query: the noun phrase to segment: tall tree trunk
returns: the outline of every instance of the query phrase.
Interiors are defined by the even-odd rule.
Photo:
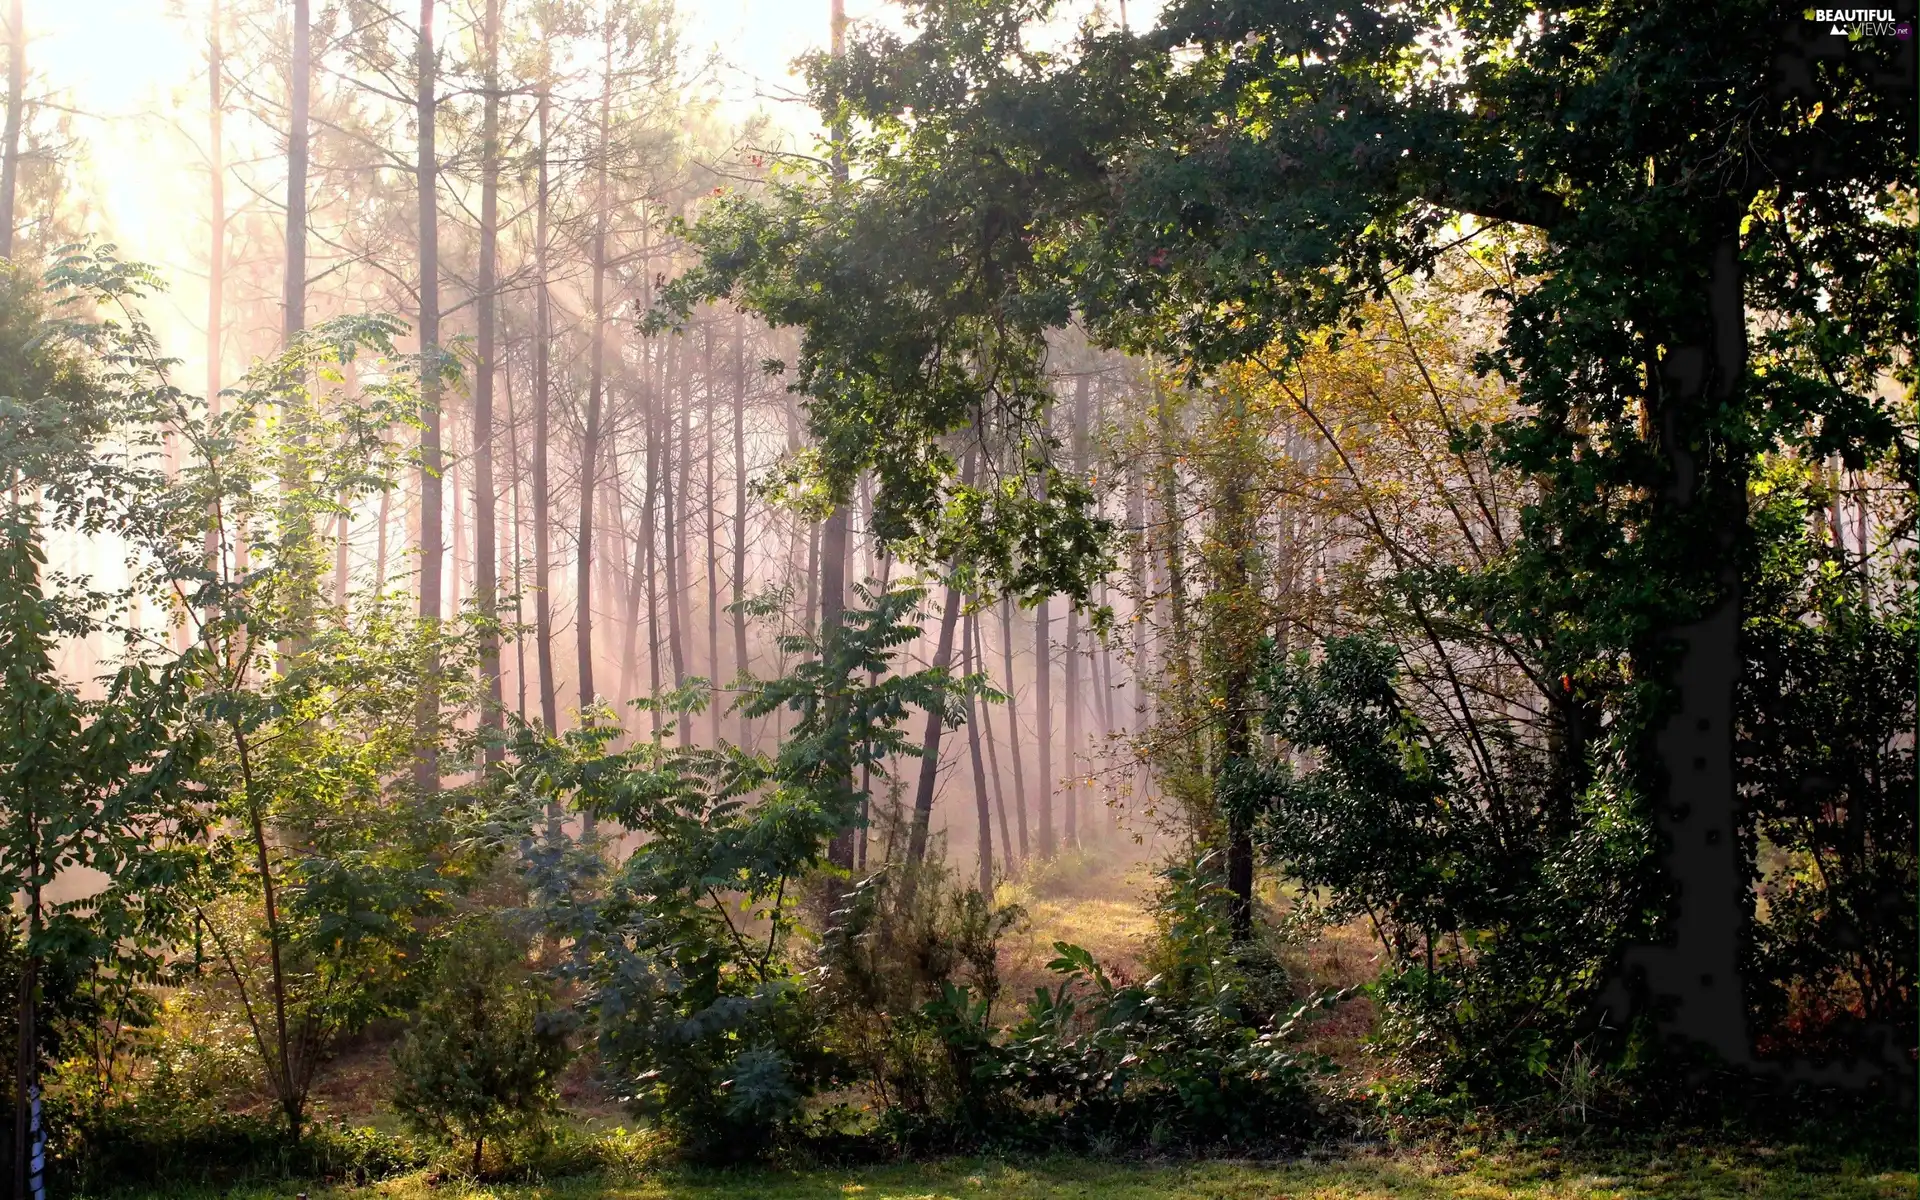
[[[929,712],[908,847],[908,863],[917,867],[924,860],[939,768],[940,746],[945,723],[943,713],[937,709]],[[961,605],[957,577],[957,564],[950,563],[940,624],[932,668],[939,671],[949,670],[952,664],[955,628]],[[975,473],[975,451],[969,450],[963,466],[962,482],[971,485]]]
[[[675,689],[682,687],[685,681],[685,666],[682,617],[680,598],[684,579],[678,549],[682,542],[676,505],[676,460],[684,449],[678,446],[674,426],[674,414],[670,408],[661,421],[663,439],[660,474],[662,525],[662,550],[664,555],[669,663]],[[670,370],[662,398],[671,396],[672,374]],[[679,722],[679,736],[685,741],[684,722]],[[670,346],[669,363],[677,358]]]
[[[1115,690],[1110,637],[1102,637],[1098,644],[1097,663],[1099,706],[1099,755],[1106,756],[1113,741],[1116,727],[1113,697]],[[1113,788],[1109,785],[1106,824],[1106,834],[1111,835],[1118,832],[1119,803]],[[1111,603],[1106,584],[1103,580],[1101,602],[1104,607]]]
[[[422,366],[422,391],[420,551],[421,555],[419,612],[421,619],[436,629],[442,617],[443,530],[440,439],[441,435],[438,327],[437,166],[435,146],[436,88],[436,59],[432,29],[435,0],[421,0],[418,39],[416,112],[417,130],[416,173],[419,240],[419,342]],[[416,723],[417,754],[415,784],[423,794],[438,791],[439,654],[430,644],[423,672]]]
[[[482,133],[481,194],[478,277],[477,352],[473,423],[474,491],[477,557],[475,565],[477,602],[481,615],[480,666],[486,686],[479,723],[488,740],[484,756],[489,766],[503,762],[504,709],[499,640],[494,624],[498,602],[493,455],[493,390],[497,370],[496,349],[498,189],[500,162],[498,48],[500,28],[500,0],[487,0],[483,29],[485,68]]]
[[[398,485],[382,487],[377,522],[377,539],[375,569],[375,593],[384,596],[388,559],[388,542],[393,492]]]
[[[1132,574],[1134,591],[1131,608],[1131,696],[1133,707],[1132,733],[1134,766],[1131,802],[1137,811],[1143,810],[1147,800],[1148,777],[1144,744],[1146,735],[1147,701],[1144,683],[1147,660],[1147,630],[1150,607],[1151,582],[1148,576],[1144,460],[1144,412],[1137,412],[1133,423],[1137,442],[1134,461],[1129,465],[1127,519],[1132,539]]]
[[[592,651],[592,579],[595,493],[599,468],[604,353],[606,245],[609,205],[607,151],[610,117],[613,26],[609,18],[603,25],[603,86],[597,135],[595,220],[591,251],[591,295],[592,315],[588,396],[583,435],[576,573],[576,631],[579,704],[583,716],[596,699]]]
[[[1000,605],[1003,658],[1008,699],[1008,737],[1017,821],[1019,855],[1023,862],[1030,856],[1028,812],[1024,779],[1023,754],[1020,739],[1018,700],[1014,674],[1012,600],[1004,597]]]
[[[621,559],[629,561],[629,568],[623,591],[625,606],[623,625],[625,632],[622,645],[620,696],[628,702],[638,698],[638,660],[640,640],[640,608],[645,586],[644,578],[645,548],[638,530],[632,532],[632,544],[630,561],[623,549]]]
[[[820,567],[820,525],[808,521],[806,532],[807,540],[805,628],[812,630],[818,628],[815,623]]]
[[[1004,780],[998,756],[991,718],[991,704],[983,701],[980,705],[981,737],[985,744],[999,828],[999,847],[1005,870],[1012,868],[1013,842],[1010,836]],[[990,678],[984,634],[977,616],[971,617],[980,671]]]
[[[716,410],[713,368],[713,324],[710,318],[704,329],[703,382],[705,389],[704,426],[704,524],[706,556],[709,699],[711,722],[710,746],[718,748],[721,736],[721,699],[719,689],[721,682],[719,639],[719,596],[717,536],[718,516],[715,491],[715,457],[716,451],[715,422]]]
[[[209,216],[207,350],[207,400],[209,416],[218,417],[221,411],[225,276],[227,253],[223,120],[224,100],[224,62],[220,0],[214,0],[209,13]],[[11,259],[12,219],[20,103],[19,75],[12,75],[7,120],[4,179],[0,179],[0,235],[7,247],[0,253]],[[24,45],[20,0],[12,0],[10,64],[23,61]],[[223,552],[211,521],[203,543],[203,562],[212,571]]]
[[[10,259],[14,257],[15,208],[18,185],[21,130],[23,121],[25,101],[24,91],[26,47],[23,0],[10,0],[8,24],[8,92],[4,131],[4,157],[0,159],[0,257]],[[216,96],[220,89],[218,59],[218,12],[211,23],[215,30],[213,85]]]
[[[826,642],[840,626],[846,595],[845,565],[848,549],[848,504],[837,500],[821,531],[821,544],[818,563],[821,600],[819,629],[823,650]],[[830,15],[830,54],[836,60],[844,55],[846,19],[843,0],[832,0]],[[837,183],[844,184],[847,178],[845,147],[847,132],[843,122],[836,121],[832,134],[832,172]],[[837,866],[850,869],[854,862],[854,831],[849,829],[836,834],[829,846],[829,859]]]
[[[1162,392],[1159,405],[1161,473],[1161,499],[1164,520],[1163,553],[1168,589],[1169,626],[1173,636],[1166,652],[1173,660],[1171,665],[1179,720],[1189,722],[1196,715],[1190,654],[1184,555],[1184,527],[1179,495],[1177,432],[1171,398]],[[1189,734],[1186,740],[1187,768],[1196,778],[1205,775],[1204,757],[1198,734]]]
[[[1663,864],[1678,897],[1662,943],[1628,948],[1609,990],[1616,1017],[1625,1022],[1627,1003],[1642,988],[1664,1035],[1705,1045],[1730,1065],[1755,1063],[1740,969],[1747,887],[1740,857],[1734,763],[1734,697],[1741,667],[1739,542],[1747,533],[1745,461],[1700,433],[1714,411],[1737,402],[1749,361],[1736,214],[1729,214],[1726,233],[1705,262],[1690,265],[1703,302],[1690,322],[1667,333],[1670,348],[1649,384],[1648,407],[1660,431],[1670,481],[1657,500],[1669,524],[1703,508],[1714,518],[1700,526],[1717,534],[1716,556],[1698,574],[1719,590],[1718,603],[1691,623],[1654,632],[1659,643],[1635,648],[1649,675],[1664,668],[1673,692],[1671,706],[1642,749],[1655,786],[1654,821],[1664,839]]]
[[[991,817],[986,776],[983,761],[979,724],[975,720],[976,698],[970,689],[966,698],[969,751],[973,773],[976,806],[979,872],[978,886],[982,896],[990,902],[993,896],[993,862]],[[962,651],[963,673],[974,674],[977,617],[970,615],[966,619]]]
[[[543,83],[536,103],[539,149],[535,222],[535,324],[533,348],[534,418],[532,477],[533,496],[536,639],[542,720],[548,733],[558,732],[557,693],[552,649],[553,631],[551,588],[551,504],[548,470],[550,431],[549,349],[552,335],[548,261],[550,87]]]
[[[732,597],[734,606],[733,627],[736,675],[748,671],[747,617],[741,607],[746,594],[747,504],[747,467],[744,417],[746,384],[745,359],[746,328],[743,316],[736,314],[733,371],[733,430],[734,468],[733,561]],[[748,717],[743,709],[740,716],[740,745],[751,749],[751,731]]]
[[[944,714],[937,708],[928,712],[906,861],[915,867],[924,861],[940,763],[940,746],[945,725]],[[950,563],[937,642],[932,667],[937,670],[949,669],[952,662],[954,635],[960,607],[960,594]]]
[[[1050,676],[1051,670],[1049,615],[1049,599],[1044,597],[1035,609],[1034,623],[1035,685],[1035,716],[1038,771],[1037,781],[1039,852],[1043,859],[1051,859],[1056,851],[1053,818],[1052,721]]]
[[[282,345],[289,347],[305,325],[307,194],[309,167],[309,126],[311,69],[309,0],[293,0],[293,40],[290,85],[290,112],[286,209]],[[218,19],[218,0],[215,0],[214,13]]]
[[[676,338],[672,359],[677,365],[679,431],[676,438],[669,427],[670,445],[675,446],[672,469],[675,473],[664,514],[667,522],[669,601],[669,631],[676,689],[685,687],[691,637],[687,594],[690,589],[690,558],[688,552],[688,497],[690,492],[692,387],[687,359]],[[680,745],[684,747],[691,745],[690,714],[684,707],[675,716]]]
[[[1068,848],[1079,844],[1078,801],[1082,780],[1080,768],[1081,747],[1080,616],[1078,605],[1070,601],[1066,618],[1066,634],[1063,661],[1064,707],[1064,753],[1063,772],[1060,782],[1062,809],[1061,842]]]
[[[516,667],[517,715],[523,723],[527,717],[527,685],[526,638],[524,634],[523,585],[524,527],[521,499],[522,463],[519,446],[519,420],[513,388],[511,347],[504,349],[501,357],[502,377],[505,387],[510,458],[512,464],[511,481],[512,571],[513,583]]]
[[[643,505],[644,570],[648,612],[647,625],[648,634],[649,696],[658,697],[661,689],[660,660],[657,527],[655,506],[661,478],[660,411],[665,390],[665,375],[663,370],[659,384],[649,388],[646,398],[647,477]],[[659,742],[662,723],[658,709],[650,711],[651,737],[655,744]]]
[[[467,558],[465,529],[464,490],[461,486],[465,458],[459,452],[459,427],[457,413],[448,413],[444,435],[447,448],[445,479],[446,494],[450,495],[450,526],[452,537],[446,586],[445,611],[456,618],[461,610],[464,583],[463,566]]]
[[[1257,579],[1253,567],[1256,530],[1247,465],[1253,448],[1240,445],[1250,424],[1243,400],[1233,402],[1231,432],[1220,456],[1225,462],[1214,501],[1213,536],[1219,567],[1213,581],[1211,641],[1222,709],[1222,742],[1215,775],[1215,796],[1219,797],[1226,774],[1250,754],[1252,689],[1256,663],[1255,651],[1262,629]],[[1252,936],[1254,866],[1251,827],[1235,812],[1229,812],[1226,821],[1227,883],[1231,896],[1230,919],[1234,940],[1245,941]]]
[[[1079,803],[1083,780],[1080,763],[1084,748],[1082,744],[1081,633],[1081,616],[1078,603],[1070,603],[1066,618],[1066,640],[1064,665],[1065,703],[1065,773],[1062,790],[1063,810],[1063,842],[1070,847],[1079,843]],[[1083,369],[1075,380],[1071,430],[1072,466],[1075,476],[1084,479],[1086,465],[1086,427],[1088,416],[1089,373]]]

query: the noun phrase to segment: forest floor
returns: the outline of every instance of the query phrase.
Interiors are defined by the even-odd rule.
[[[1016,1200],[1654,1200],[1916,1200],[1920,1181],[1915,1172],[1788,1148],[1712,1145],[1633,1151],[1542,1145],[1522,1148],[1359,1147],[1277,1163],[973,1159],[864,1167],[710,1172],[656,1167],[621,1176],[592,1175],[541,1183],[479,1184],[422,1172],[355,1189],[283,1183],[221,1192],[165,1191],[170,1200],[220,1196],[249,1200],[359,1200],[970,1200],[978,1196]],[[1085,946],[1116,976],[1138,978],[1151,967],[1144,957],[1153,931],[1146,867],[1139,863],[1119,868],[1069,864],[1042,877],[1003,887],[1000,900],[1021,904],[1029,920],[1003,943],[1000,968],[1006,1017],[1052,975],[1045,969],[1058,940]],[[399,1126],[382,1101],[391,1082],[390,1043],[377,1037],[337,1058],[316,1093],[323,1119],[392,1130]],[[1375,949],[1364,928],[1330,929],[1281,950],[1289,972],[1305,987],[1346,986],[1372,976]],[[1365,999],[1341,1005],[1316,1025],[1309,1040],[1362,1080],[1376,1068],[1362,1045],[1372,1017]],[[625,1125],[627,1119],[581,1065],[566,1080],[562,1095],[572,1122],[589,1131]]]
[[[1700,1148],[1667,1151],[1663,1158],[1644,1153],[1582,1154],[1551,1149],[1472,1155],[1406,1151],[1307,1158],[1285,1163],[1122,1163],[1064,1159],[1025,1162],[962,1160],[853,1169],[706,1172],[666,1171],[619,1179],[589,1176],[540,1184],[479,1184],[435,1180],[423,1173],[355,1189],[314,1188],[304,1193],[312,1200],[904,1200],[971,1200],[993,1196],[1016,1200],[1424,1200],[1912,1200],[1920,1183],[1913,1171],[1884,1171],[1856,1162],[1801,1162],[1790,1152]],[[223,1193],[168,1193],[170,1200],[226,1195],[236,1200],[295,1200],[295,1186],[281,1185]]]

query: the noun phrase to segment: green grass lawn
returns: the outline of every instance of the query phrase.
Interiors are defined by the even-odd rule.
[[[720,1172],[663,1171],[627,1179],[579,1178],[532,1185],[431,1184],[424,1173],[357,1189],[308,1188],[310,1200],[875,1200],[967,1200],[974,1197],[1005,1197],[1015,1200],[1498,1200],[1509,1197],[1548,1200],[1909,1200],[1920,1193],[1920,1182],[1911,1171],[1883,1171],[1857,1164],[1801,1162],[1791,1153],[1688,1150],[1679,1152],[1552,1157],[1552,1152],[1372,1155],[1268,1165],[1227,1163],[1117,1164],[1065,1159],[1026,1163],[968,1160],[871,1168]],[[300,1188],[285,1184],[226,1193],[239,1200],[292,1200]],[[175,1190],[169,1200],[186,1200]]]

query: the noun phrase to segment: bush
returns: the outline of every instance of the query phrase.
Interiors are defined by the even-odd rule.
[[[940,1139],[961,1145],[978,1142],[1005,1114],[974,1081],[975,1066],[992,1042],[991,1011],[999,996],[998,942],[1025,914],[1016,906],[995,904],[977,890],[958,888],[943,863],[928,861],[916,866],[893,864],[855,884],[829,919],[812,981],[827,1017],[833,1049],[862,1077],[892,1132],[940,1130]]]
[[[1155,906],[1160,931],[1147,959],[1155,974],[1140,984],[1116,983],[1085,949],[1058,942],[1050,968],[1064,977],[1055,987],[1037,989],[1023,1020],[1008,1032],[1001,1053],[988,1057],[985,1069],[1032,1106],[1057,1115],[1051,1135],[1090,1149],[1121,1145],[1167,1150],[1268,1150],[1305,1138],[1324,1123],[1325,1112],[1311,1081],[1336,1069],[1328,1058],[1301,1052],[1293,1044],[1312,1013],[1347,998],[1348,992],[1327,993],[1292,1003],[1284,970],[1264,947],[1237,945],[1231,935],[1230,899],[1216,854],[1163,867]]]
[[[841,1050],[869,1083],[883,1111],[880,1132],[899,1148],[916,1152],[1150,1146],[1155,1150],[1270,1149],[1306,1135],[1320,1123],[1321,1109],[1310,1080],[1332,1065],[1291,1047],[1309,1012],[1339,995],[1295,1005],[1287,999],[1285,974],[1267,953],[1233,945],[1224,885],[1211,858],[1166,869],[1158,902],[1162,930],[1152,958],[1158,972],[1142,984],[1116,983],[1086,950],[1060,942],[1050,968],[1062,976],[1056,986],[1038,988],[1019,1023],[1003,1030],[995,1022],[997,939],[1020,917],[1017,911],[993,908],[974,891],[954,892],[939,867],[923,867],[911,888],[898,873],[882,873],[855,889],[822,949],[819,987]]]
[[[480,1173],[487,1139],[535,1132],[557,1104],[556,1078],[568,1060],[571,1014],[550,1007],[546,987],[526,966],[526,949],[493,920],[470,920],[459,924],[441,945],[435,987],[394,1056],[399,1078],[391,1101],[419,1132],[445,1141],[471,1141],[473,1172]]]

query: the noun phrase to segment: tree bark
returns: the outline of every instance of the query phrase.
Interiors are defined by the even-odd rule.
[[[976,807],[979,873],[978,886],[982,896],[991,902],[993,895],[993,863],[991,818],[987,784],[981,746],[980,727],[975,720],[976,699],[970,689],[967,695],[967,722],[970,758],[973,772]],[[971,615],[966,618],[962,657],[964,674],[974,674],[974,664],[977,618]]]
[[[919,777],[914,806],[907,858],[908,864],[916,866],[924,861],[937,782],[942,735],[945,725],[943,713],[936,709],[928,712]],[[954,581],[950,564],[934,660],[931,665],[936,670],[947,670],[952,663],[954,634],[960,607],[960,592]]]
[[[549,246],[548,219],[550,198],[549,155],[550,88],[543,83],[536,103],[539,149],[535,219],[535,326],[533,352],[534,398],[534,422],[532,480],[533,495],[536,640],[542,720],[548,733],[557,733],[557,691],[552,651],[553,633],[551,590],[551,502],[548,471],[550,428],[550,389],[548,356],[552,333],[548,267]]]
[[[716,411],[713,344],[713,325],[710,318],[704,329],[703,356],[703,385],[705,393],[703,429],[704,435],[704,528],[706,557],[709,708],[711,726],[710,745],[717,748],[721,738],[721,676],[719,643],[718,518],[715,490],[715,457],[717,450],[715,432]]]
[[[1144,683],[1147,655],[1146,639],[1152,589],[1147,566],[1147,538],[1145,526],[1145,474],[1141,460],[1145,455],[1143,449],[1138,451],[1129,471],[1127,509],[1127,518],[1132,538],[1132,570],[1134,593],[1130,616],[1132,631],[1131,687],[1133,710],[1132,724],[1134,767],[1131,802],[1138,809],[1144,808],[1147,800],[1148,776],[1144,749],[1148,703]],[[1144,419],[1136,419],[1136,431],[1144,433]]]
[[[745,673],[749,668],[746,615],[741,609],[746,593],[747,462],[744,418],[746,385],[745,358],[746,329],[743,317],[736,314],[733,371],[734,512],[733,517],[733,629],[736,675]],[[750,749],[752,740],[748,715],[743,710],[740,716],[740,745]]]
[[[483,28],[485,67],[482,132],[481,205],[479,237],[477,362],[473,414],[474,495],[477,556],[475,566],[477,605],[481,614],[480,663],[485,689],[479,725],[488,738],[484,757],[490,766],[503,762],[504,710],[499,638],[494,625],[498,604],[493,453],[493,394],[496,369],[496,346],[498,191],[500,163],[498,48],[500,28],[500,0],[487,0]]]
[[[14,240],[20,152],[19,148],[25,103],[24,90],[26,47],[23,0],[9,0],[8,94],[4,131],[4,157],[0,159],[0,256],[10,260],[14,257]],[[215,93],[219,91],[219,69],[216,64],[213,74]],[[217,63],[218,15],[213,20],[216,45],[214,55]]]
[[[980,705],[981,737],[985,744],[999,828],[999,845],[1004,871],[1012,868],[1013,841],[1010,835],[1004,782],[990,716],[992,705],[983,701]],[[986,665],[987,657],[984,634],[975,615],[972,619],[981,673],[991,676]]]
[[[1023,863],[1030,855],[1028,814],[1018,714],[1018,700],[1014,674],[1014,655],[1011,599],[1003,598],[1000,604],[1003,658],[1008,699],[1008,736],[1017,822],[1019,855]]]
[[[521,497],[522,463],[519,440],[519,418],[513,390],[512,356],[510,348],[502,352],[502,379],[505,385],[511,476],[511,509],[512,567],[515,628],[517,715],[523,723],[527,717],[527,671],[523,600],[524,523]]]
[[[1747,882],[1735,833],[1738,814],[1734,775],[1734,696],[1741,666],[1738,541],[1746,532],[1745,479],[1733,454],[1721,449],[1698,454],[1689,444],[1704,411],[1737,402],[1747,367],[1746,317],[1737,237],[1729,235],[1714,248],[1712,264],[1699,272],[1705,295],[1700,317],[1667,353],[1648,400],[1670,468],[1669,485],[1659,502],[1669,523],[1678,523],[1701,505],[1712,506],[1720,542],[1714,576],[1722,599],[1696,622],[1657,632],[1680,651],[1670,679],[1675,703],[1646,748],[1657,772],[1655,826],[1664,837],[1663,865],[1679,896],[1662,944],[1629,947],[1609,993],[1616,1015],[1624,1020],[1631,992],[1668,1014],[1656,1018],[1667,1036],[1704,1045],[1730,1065],[1756,1065],[1740,971]]]
[[[435,0],[421,0],[416,85],[417,156],[416,173],[419,240],[419,340],[422,368],[421,494],[420,535],[421,557],[419,615],[432,628],[441,621],[443,538],[438,321],[437,166],[435,145],[436,89],[436,59],[432,29]],[[414,784],[425,794],[438,791],[439,654],[430,644],[424,666],[416,723],[417,754]]]
[[[306,246],[311,62],[309,0],[293,0],[293,40],[290,85],[290,112],[286,211],[282,346],[290,346],[305,325]],[[214,20],[218,20],[218,0],[214,2]],[[218,106],[218,85],[216,81],[216,110]]]
[[[1053,817],[1052,727],[1049,598],[1043,598],[1036,607],[1034,619],[1035,687],[1035,716],[1038,771],[1037,781],[1039,853],[1043,859],[1051,859],[1056,851]]]
[[[609,19],[603,29],[603,83],[597,136],[595,220],[591,251],[591,292],[592,316],[588,397],[583,434],[576,574],[576,632],[579,705],[583,716],[596,699],[592,651],[592,577],[595,493],[599,466],[604,355],[606,246],[609,204],[607,151],[610,113],[613,27]]]
[[[1081,616],[1078,604],[1070,603],[1066,619],[1066,639],[1064,668],[1065,700],[1065,775],[1063,791],[1063,841],[1070,848],[1079,844],[1079,803],[1082,780],[1080,763],[1083,752],[1081,719],[1082,715],[1080,626]],[[1085,476],[1086,434],[1089,374],[1083,369],[1076,377],[1071,432],[1073,470],[1077,478]]]
[[[650,696],[657,697],[660,692],[658,561],[656,513],[656,498],[660,487],[662,454],[659,443],[661,397],[665,394],[665,375],[663,370],[659,385],[648,388],[646,399],[647,476],[642,518],[644,544],[645,578],[648,613],[647,636]],[[653,709],[650,713],[651,739],[658,745],[662,725],[660,712]]]

